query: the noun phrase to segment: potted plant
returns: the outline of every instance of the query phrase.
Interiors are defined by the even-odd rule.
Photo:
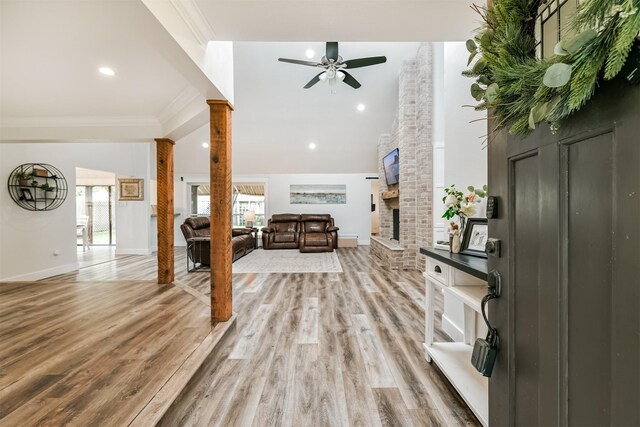
[[[15,173],[15,178],[17,179],[20,186],[28,186],[29,184],[29,180],[32,176],[32,174],[28,172],[24,171],[19,171]]]
[[[40,184],[39,188],[44,191],[47,192],[51,192],[56,190],[56,188],[51,186],[47,183],[45,183],[41,185]]]

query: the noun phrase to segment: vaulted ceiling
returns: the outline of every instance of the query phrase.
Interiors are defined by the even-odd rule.
[[[216,39],[238,41],[303,41],[326,40],[355,41],[463,41],[479,18],[470,7],[474,2],[466,0],[294,0],[195,0],[214,30]]]
[[[109,1],[75,0],[1,0],[0,5],[0,139],[6,140],[7,123],[19,130],[48,127],[32,134],[39,138],[86,140],[85,134],[56,132],[64,127],[93,126],[92,138],[149,141],[151,137],[168,136],[169,129],[178,128],[176,117],[190,110],[178,137],[202,152],[201,143],[208,138],[206,119],[204,99],[214,93],[203,87],[200,69],[189,61],[197,61],[198,49],[187,52],[190,45],[204,49],[215,41],[233,41],[233,74],[235,90],[234,153],[243,157],[235,170],[242,172],[366,171],[360,159],[374,156],[378,135],[391,127],[397,106],[398,74],[403,60],[413,57],[419,41],[464,40],[477,24],[468,0],[459,0],[339,0],[131,0]],[[305,58],[306,49],[312,48],[319,60],[326,40],[338,40],[343,58],[386,55],[388,63],[352,71],[363,86],[356,91],[342,83],[333,94],[324,83],[307,90],[301,88],[317,73],[315,69],[276,62],[278,57]],[[114,68],[116,76],[106,77],[96,71],[102,66]],[[214,61],[207,65],[214,73],[219,64]],[[363,113],[355,109],[359,103],[365,106]],[[308,148],[311,141],[317,145],[315,151]]]

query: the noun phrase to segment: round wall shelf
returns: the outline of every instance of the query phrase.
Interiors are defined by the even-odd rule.
[[[51,165],[43,163],[27,163],[19,166],[13,170],[8,179],[8,189],[11,197],[17,205],[26,210],[33,211],[48,211],[53,210],[61,206],[67,197],[68,191],[67,181],[59,170]]]

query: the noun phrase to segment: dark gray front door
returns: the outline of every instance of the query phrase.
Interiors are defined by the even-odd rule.
[[[490,425],[495,426],[549,426],[560,425],[583,426],[640,426],[640,87],[629,87],[623,81],[602,85],[597,95],[583,110],[565,122],[555,135],[545,126],[524,140],[501,133],[489,144],[489,186],[491,194],[499,197],[499,217],[488,222],[491,236],[502,240],[503,249],[501,258],[490,258],[490,268],[498,270],[503,278],[503,292],[500,298],[490,303],[490,318],[500,332],[500,350],[490,385]]]

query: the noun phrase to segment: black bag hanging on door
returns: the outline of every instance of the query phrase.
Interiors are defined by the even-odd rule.
[[[485,305],[491,299],[496,298],[495,294],[489,294],[482,298],[481,307],[482,315],[489,330],[486,339],[478,338],[475,343],[472,354],[471,361],[473,365],[483,376],[487,377],[491,376],[498,349],[499,337],[496,329],[491,326],[486,315]]]

